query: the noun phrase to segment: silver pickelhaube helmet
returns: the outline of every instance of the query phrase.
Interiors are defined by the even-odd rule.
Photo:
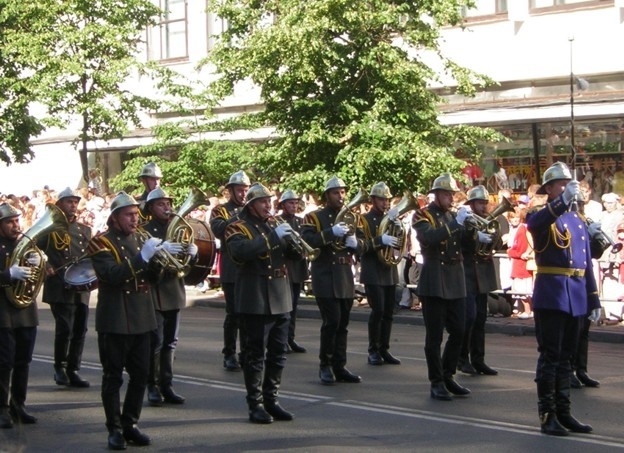
[[[131,196],[125,192],[121,190],[113,200],[110,207],[112,214],[119,209],[124,207],[131,206],[139,206],[139,203]]]
[[[486,188],[482,185],[478,185],[470,189],[467,194],[467,198],[466,203],[474,200],[478,200],[489,201],[489,193]]]
[[[74,191],[69,187],[68,187],[64,189],[58,194],[57,202],[64,198],[76,198],[79,200],[82,198],[78,193]]]
[[[146,199],[146,203],[149,203],[157,199],[167,199],[173,202],[173,198],[168,196],[162,188],[158,187],[151,191],[150,191]]]
[[[278,205],[280,205],[284,202],[290,200],[297,200],[297,201],[301,199],[297,194],[296,192],[291,189],[286,189],[288,190],[284,191],[279,200],[279,201]]]
[[[561,162],[556,162],[552,165],[544,172],[542,180],[542,186],[538,189],[537,194],[546,194],[545,187],[550,182],[557,180],[572,180],[572,175],[569,169],[565,163]]]
[[[342,179],[337,176],[334,176],[328,180],[325,185],[324,192],[326,192],[332,189],[341,188],[342,188],[346,189],[347,187],[345,183]]]
[[[245,207],[249,206],[250,203],[257,199],[262,198],[270,197],[273,195],[269,189],[260,183],[258,181],[252,185],[247,192],[245,200]]]
[[[228,182],[224,187],[228,187],[232,185],[239,185],[250,186],[251,184],[250,178],[247,175],[244,171],[241,170],[231,175]]]
[[[3,203],[1,204],[0,205],[0,221],[6,219],[20,216],[20,212],[8,203]]]
[[[375,196],[375,197],[388,199],[392,198],[392,195],[388,186],[383,182],[379,182],[372,187],[369,195],[371,196]]]
[[[162,178],[162,172],[158,165],[152,162],[149,163],[143,166],[141,174],[140,173],[139,178],[146,177],[158,178]]]
[[[436,178],[433,183],[432,187],[429,192],[432,192],[436,190],[444,190],[449,191],[456,192],[460,191],[456,181],[450,173],[444,173]]]

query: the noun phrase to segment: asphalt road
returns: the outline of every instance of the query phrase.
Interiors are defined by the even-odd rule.
[[[541,435],[538,426],[535,385],[533,379],[537,352],[534,338],[496,333],[487,335],[487,362],[501,372],[497,377],[457,376],[460,382],[472,389],[472,395],[449,402],[434,401],[430,398],[423,349],[425,327],[397,322],[393,331],[391,351],[404,361],[402,365],[373,367],[366,364],[367,328],[365,321],[352,321],[349,335],[349,369],[363,376],[363,383],[322,386],[318,383],[318,356],[319,319],[300,318],[297,329],[297,340],[308,348],[308,353],[289,355],[280,397],[281,404],[297,416],[293,422],[276,422],[270,425],[255,425],[248,422],[242,374],[224,371],[221,362],[223,308],[211,306],[195,306],[184,310],[176,363],[176,390],[188,399],[183,406],[144,407],[139,427],[152,437],[153,445],[140,451],[178,452],[231,451],[357,452],[380,451],[542,452],[613,451],[624,448],[621,414],[624,401],[622,366],[622,347],[619,343],[594,342],[590,344],[590,373],[602,383],[601,388],[573,390],[573,413],[582,421],[594,425],[594,434],[555,438]],[[0,431],[0,451],[21,452],[97,452],[105,450],[107,434],[99,394],[101,373],[92,318],[81,374],[93,383],[90,389],[73,389],[56,386],[52,379],[53,322],[50,311],[43,305],[40,310],[41,320],[32,368],[27,404],[30,411],[40,419],[38,424]]]

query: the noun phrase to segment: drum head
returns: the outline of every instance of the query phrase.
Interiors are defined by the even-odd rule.
[[[66,269],[64,279],[66,284],[71,288],[77,291],[91,291],[97,288],[97,277],[90,259],[85,259],[71,265]]]
[[[210,272],[215,261],[216,253],[216,246],[215,237],[207,223],[196,219],[188,219],[187,221],[192,227],[194,235],[194,242],[198,249],[198,258],[195,264],[184,279],[185,285],[194,286],[204,281]]]

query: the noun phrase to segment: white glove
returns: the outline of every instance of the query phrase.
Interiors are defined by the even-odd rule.
[[[281,223],[275,227],[275,231],[279,239],[281,239],[285,236],[288,235],[292,235],[293,231],[292,226],[287,223]]]
[[[358,245],[355,235],[351,235],[346,237],[345,242],[346,247],[352,248],[353,249],[357,249],[357,245]]]
[[[587,225],[589,234],[592,238],[601,233],[601,224],[598,222],[593,222]]]
[[[470,207],[471,206],[464,205],[459,208],[456,218],[458,224],[463,226],[465,221],[467,218],[472,216],[472,211]]]
[[[27,281],[31,274],[31,268],[27,267],[17,266],[19,265],[14,265],[10,267],[9,271],[11,279],[23,281]]]
[[[348,233],[349,229],[349,227],[343,222],[341,222],[337,224],[332,226],[332,231],[335,236],[340,238],[344,236]]]
[[[491,244],[492,242],[492,235],[490,234],[479,231],[477,231],[478,236],[478,240],[480,243],[487,244]]]
[[[140,252],[141,256],[145,262],[148,262],[156,253],[161,247],[161,239],[155,238],[149,238],[144,244]]]
[[[568,205],[576,198],[581,200],[580,183],[575,180],[571,180],[566,186],[562,196],[563,196],[563,200],[566,205]]]
[[[196,244],[192,243],[191,242],[188,246],[187,250],[187,254],[192,257],[195,257],[198,253],[198,247]]]
[[[180,243],[171,242],[167,241],[164,241],[160,246],[170,254],[175,256],[180,254],[183,252],[184,248],[182,244]]]
[[[398,207],[393,207],[388,211],[387,215],[390,220],[394,220],[397,219],[399,212],[400,211],[396,208]]]
[[[32,253],[27,256],[26,261],[30,266],[39,267],[41,263],[42,259],[37,253]]]
[[[602,309],[600,308],[594,308],[591,313],[588,317],[588,319],[592,322],[596,322],[601,319],[602,313]]]
[[[398,246],[398,239],[395,237],[384,233],[381,237],[381,240],[383,245],[388,246],[395,248]]]

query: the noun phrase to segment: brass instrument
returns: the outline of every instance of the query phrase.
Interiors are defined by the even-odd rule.
[[[17,244],[10,258],[7,269],[15,265],[22,267],[30,267],[31,273],[26,281],[16,280],[12,281],[10,286],[5,288],[6,297],[18,308],[25,308],[32,304],[35,300],[43,284],[45,277],[46,256],[36,245],[37,238],[56,231],[67,230],[69,225],[66,217],[62,210],[53,204],[47,204],[43,216],[24,233]]]
[[[593,259],[599,259],[608,248],[612,248],[609,253],[616,254],[622,250],[624,244],[614,242],[612,238],[599,228],[595,234],[590,237],[590,245],[591,255]],[[590,218],[586,218],[585,222],[588,227],[595,222]]]
[[[286,235],[284,239],[290,243],[297,251],[299,253],[304,256],[310,261],[314,261],[319,257],[321,252],[319,248],[314,248],[307,243],[298,232],[293,229],[291,235]],[[276,224],[279,225],[288,222],[278,217],[274,217]]]
[[[418,202],[411,192],[406,191],[402,199],[395,207],[398,211],[397,218],[392,220],[386,215],[382,220],[378,228],[377,237],[386,234],[396,237],[400,244],[395,248],[389,246],[385,246],[376,251],[380,261],[388,266],[397,265],[401,260],[405,254],[407,247],[408,232],[407,232],[398,218],[404,214],[419,207]]]
[[[466,223],[478,231],[495,236],[499,236],[500,226],[496,218],[504,212],[514,211],[513,205],[509,200],[509,199],[503,196],[501,202],[484,218],[474,213],[466,219]],[[479,256],[486,257],[492,254],[495,244],[495,240],[488,244],[485,244],[478,241],[477,240],[475,253]]]
[[[183,218],[199,205],[210,204],[205,194],[200,190],[196,188],[192,188],[187,198],[176,213],[170,212],[169,216],[176,216],[169,223],[165,236],[165,240],[174,243],[179,243],[183,245],[183,250],[180,254],[174,255],[170,253],[163,248],[157,251],[153,258],[155,264],[163,269],[177,274],[179,278],[186,276],[190,270],[189,264],[192,258],[187,254],[188,246],[194,242],[194,232],[191,225]],[[152,237],[150,233],[141,229],[137,231],[143,236],[145,240]]]
[[[346,235],[332,243],[332,247],[336,250],[344,250],[346,247],[344,243],[344,238],[354,234],[360,221],[359,214],[351,211],[356,207],[363,203],[367,202],[369,200],[369,196],[365,189],[360,188],[355,197],[347,204],[342,207],[335,219],[334,224],[344,222],[349,229]]]

